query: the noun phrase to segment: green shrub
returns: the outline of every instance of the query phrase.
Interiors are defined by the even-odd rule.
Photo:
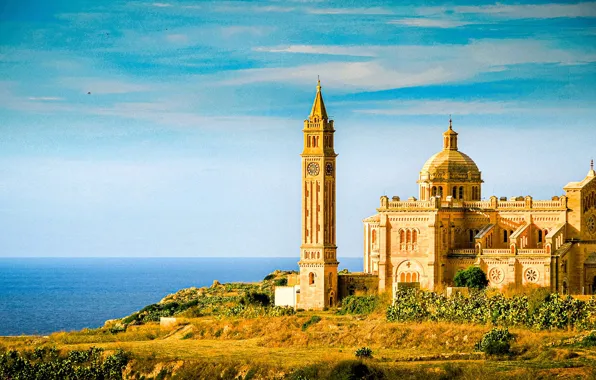
[[[457,273],[454,278],[454,282],[457,287],[466,287],[476,289],[483,289],[487,286],[489,282],[484,272],[480,268],[472,266],[468,268]]]
[[[321,321],[321,317],[317,316],[318,315],[313,315],[311,318],[302,325],[302,330],[305,331],[308,327]]]
[[[368,366],[361,361],[351,360],[346,360],[340,362],[334,366],[329,375],[328,379],[339,380],[373,379],[383,379],[384,375],[382,372]]]
[[[251,291],[246,293],[240,301],[240,304],[243,305],[261,306],[265,307],[270,305],[271,301],[270,297],[267,294],[254,291]]]
[[[373,312],[376,308],[379,303],[378,297],[373,295],[369,296],[348,296],[344,298],[341,302],[341,309],[337,312],[340,314],[369,314]]]
[[[372,358],[372,350],[368,347],[362,347],[358,349],[357,349],[355,353],[355,356],[358,358]]]
[[[276,286],[287,286],[288,282],[288,279],[286,278],[275,279],[274,284]]]
[[[589,332],[591,333],[582,338],[578,345],[581,347],[596,347],[596,330]]]
[[[569,296],[563,296],[556,294],[550,294],[541,301],[537,298],[530,302],[527,296],[515,296],[509,299],[500,294],[490,297],[484,292],[474,292],[468,297],[459,295],[449,298],[444,295],[426,291],[418,291],[411,289],[398,289],[395,295],[393,304],[387,308],[386,316],[388,321],[442,321],[460,323],[491,324],[504,327],[521,326],[542,330],[547,329],[560,329],[575,328],[583,330],[596,328],[596,299],[591,299],[587,301],[576,300]]]
[[[271,280],[275,278],[275,274],[271,273],[272,274],[267,274],[269,275],[265,276],[263,280],[266,281],[267,281]]]
[[[476,346],[476,350],[486,353],[488,355],[505,355],[510,353],[510,343],[514,340],[514,336],[506,329],[493,328],[493,329],[486,333],[481,340]]]

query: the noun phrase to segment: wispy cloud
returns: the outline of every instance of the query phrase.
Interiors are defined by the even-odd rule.
[[[596,52],[592,50],[563,49],[552,45],[552,41],[528,40],[477,40],[464,45],[410,45],[377,46],[299,45],[295,46],[266,48],[261,47],[258,51],[343,55],[370,58],[365,62],[331,62],[290,67],[240,70],[230,74],[223,83],[230,85],[264,82],[280,82],[299,83],[318,74],[331,79],[326,79],[326,85],[346,91],[363,90],[378,90],[446,83],[471,79],[482,73],[503,72],[504,78],[514,65],[531,64],[546,64],[577,65],[596,61]]]
[[[156,3],[152,3],[152,6],[157,7],[170,7],[173,5],[169,3],[154,2]]]
[[[559,114],[596,113],[590,107],[585,104],[579,104],[575,102],[560,102],[556,104],[541,102],[535,102],[531,103],[522,101],[485,101],[475,100],[463,101],[441,100],[399,100],[401,101],[365,102],[361,104],[362,107],[353,111],[356,113],[395,116],[438,115],[494,115],[507,114],[507,115],[524,113],[525,114]]]
[[[288,46],[268,47],[258,47],[253,49],[254,51],[276,53],[295,53],[310,54],[333,55],[358,56],[367,57],[373,57],[378,55],[380,50],[384,50],[382,47],[368,46],[362,46],[358,47],[350,46],[342,46],[334,45],[330,46],[318,45],[292,45]]]
[[[521,4],[512,5],[500,4],[481,6],[422,7],[417,9],[417,12],[421,14],[435,14],[448,12],[458,14],[482,14],[494,17],[508,19],[541,19],[564,18],[591,17],[596,17],[596,2],[582,2],[573,4],[556,3],[538,4],[529,4],[525,5]]]
[[[58,82],[61,86],[77,90],[82,93],[101,94],[120,94],[137,92],[148,91],[152,89],[149,85],[143,84],[131,83],[127,78],[106,78],[84,77],[67,77],[65,78],[60,78]]]
[[[46,96],[44,97],[30,97],[27,99],[34,101],[59,101],[64,100],[63,98],[59,97],[52,97]]]
[[[473,22],[445,19],[419,18],[403,18],[389,21],[388,23],[413,27],[434,28],[454,28],[467,25],[473,24]]]
[[[307,12],[313,14],[339,15],[388,15],[393,14],[393,11],[389,9],[380,7],[364,7],[362,8],[311,8],[307,9]]]

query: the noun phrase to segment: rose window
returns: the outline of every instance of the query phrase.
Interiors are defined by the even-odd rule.
[[[525,273],[525,277],[527,281],[533,283],[537,282],[539,276],[537,271],[535,269],[529,268]]]
[[[489,272],[489,278],[491,282],[496,283],[501,283],[504,279],[504,275],[503,271],[499,268],[492,268]]]

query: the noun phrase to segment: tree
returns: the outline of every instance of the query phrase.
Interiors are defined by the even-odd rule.
[[[475,267],[471,266],[465,270],[463,270],[457,273],[454,279],[455,285],[458,287],[465,287],[479,289],[483,289],[487,286],[489,282],[485,274],[479,267]]]

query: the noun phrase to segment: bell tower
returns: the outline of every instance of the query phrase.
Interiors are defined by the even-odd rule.
[[[321,309],[336,305],[338,296],[338,277],[337,273],[338,263],[336,253],[336,199],[335,195],[336,177],[336,154],[334,150],[334,120],[329,120],[322,97],[320,81],[318,81],[315,99],[310,115],[304,122],[303,136],[304,148],[301,155],[302,167],[302,234],[300,250],[300,294],[297,308],[310,309]]]

